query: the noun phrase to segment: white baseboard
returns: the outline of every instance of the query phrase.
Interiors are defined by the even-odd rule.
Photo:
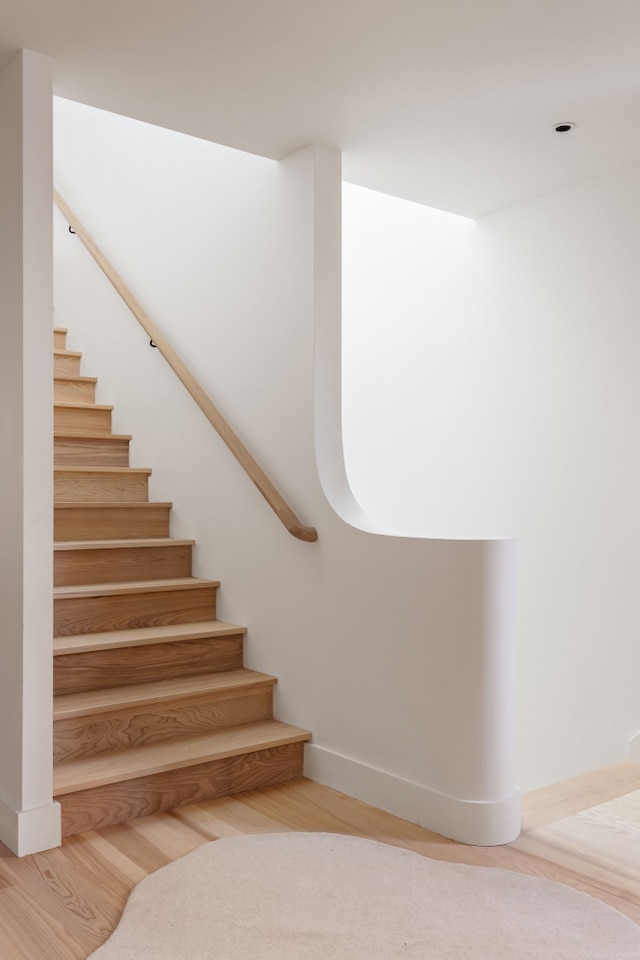
[[[60,804],[55,801],[37,808],[19,811],[14,809],[0,799],[0,840],[14,853],[20,857],[25,856],[61,845],[61,815]]]
[[[498,801],[470,801],[451,796],[362,763],[313,744],[305,744],[305,776],[453,840],[467,844],[488,846],[508,843],[517,838],[521,830],[520,795],[516,787],[508,798]]]

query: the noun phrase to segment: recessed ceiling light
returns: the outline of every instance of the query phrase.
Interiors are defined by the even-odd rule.
[[[576,124],[572,122],[563,122],[555,124],[553,128],[555,132],[560,133],[567,133],[576,127]]]

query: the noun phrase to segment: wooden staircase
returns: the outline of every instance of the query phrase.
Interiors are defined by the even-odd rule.
[[[129,467],[129,436],[111,434],[111,407],[95,404],[96,378],[80,376],[81,353],[66,350],[66,330],[54,330],[54,796],[61,803],[63,837],[180,806],[286,780],[302,774],[303,742],[311,737],[308,732],[273,720],[272,699],[275,678],[243,668],[243,627],[216,620],[217,582],[193,577],[190,563],[194,541],[169,537],[171,503],[148,502],[149,470]]]

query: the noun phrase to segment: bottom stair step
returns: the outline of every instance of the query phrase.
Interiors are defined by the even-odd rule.
[[[204,800],[230,795],[260,786],[274,784],[302,775],[304,741],[310,740],[310,732],[275,721],[264,721],[244,726],[126,750],[99,757],[63,763],[54,768],[54,796],[61,803],[63,837]]]

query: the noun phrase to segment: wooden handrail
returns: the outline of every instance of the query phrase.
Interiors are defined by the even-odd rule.
[[[202,388],[173,348],[142,307],[131,291],[76,217],[57,190],[54,190],[54,200],[67,221],[131,311],[193,398],[207,418],[287,529],[295,537],[306,542],[314,542],[319,538],[316,529],[301,522]]]

